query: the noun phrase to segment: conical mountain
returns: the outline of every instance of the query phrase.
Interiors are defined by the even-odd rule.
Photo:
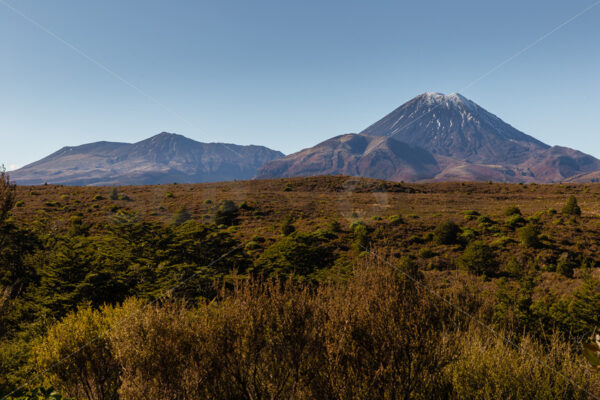
[[[358,134],[350,134],[328,140],[313,147],[268,163],[258,171],[257,178],[270,178],[328,174],[343,174],[394,180],[427,181],[469,180],[475,181],[488,180],[508,182],[558,182],[576,177],[586,179],[590,174],[600,170],[600,160],[576,150],[558,146],[552,147],[518,130],[472,101],[459,94],[424,93],[405,103]],[[352,142],[369,144],[351,152],[347,145]]]
[[[397,140],[421,147],[436,155],[460,159],[472,163],[490,163],[507,162],[512,164],[524,162],[530,156],[532,151],[547,150],[549,146],[509,125],[496,116],[460,94],[455,93],[448,95],[437,93],[424,93],[407,102],[361,132],[368,135],[392,137]]]

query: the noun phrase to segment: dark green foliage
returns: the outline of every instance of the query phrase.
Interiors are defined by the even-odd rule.
[[[496,323],[502,326],[509,326],[517,331],[529,328],[534,321],[532,311],[532,306],[533,282],[528,278],[524,278],[519,281],[517,285],[511,284],[502,277],[498,285],[498,290],[496,294],[496,300],[492,320]]]
[[[448,220],[443,222],[437,226],[433,233],[434,234],[433,239],[436,244],[444,245],[448,245],[457,243],[458,235],[460,232],[460,227],[453,221]]]
[[[496,274],[498,269],[498,262],[492,248],[482,241],[471,241],[466,247],[462,255],[458,261],[458,265],[462,268],[468,270],[477,275],[481,275],[492,276]]]
[[[581,214],[581,210],[575,197],[575,196],[571,195],[562,210],[562,213],[566,215],[580,216]]]
[[[334,220],[330,222],[329,230],[333,233],[339,233],[343,230],[342,229],[340,222],[338,220]]]
[[[119,195],[117,187],[113,187],[109,196],[110,199],[114,201],[119,200]]]
[[[178,209],[174,215],[173,220],[173,224],[176,225],[180,225],[186,222],[192,218],[192,215],[183,207],[179,209]]]
[[[275,274],[283,276],[288,276],[292,274],[300,277],[308,275],[318,270],[332,266],[335,260],[334,248],[330,242],[332,236],[322,231],[308,233],[296,232],[284,237],[266,249],[255,263],[254,273],[271,274]]]
[[[539,229],[536,225],[532,223],[528,223],[527,225],[519,229],[518,231],[521,242],[525,247],[532,248],[538,248],[543,247],[540,238],[540,234]]]
[[[508,217],[507,218],[505,223],[508,228],[514,229],[525,224],[526,220],[519,214],[513,214]]]
[[[518,207],[514,206],[511,206],[507,208],[504,213],[505,216],[509,217],[517,215],[521,216],[522,215],[521,211]]]
[[[231,200],[224,200],[220,205],[216,213],[215,219],[216,225],[228,225],[226,226],[234,225],[239,215],[239,210],[236,204]]]
[[[293,224],[293,217],[292,215],[288,215],[284,220],[284,221],[281,227],[281,231],[284,236],[288,236],[289,235],[295,231],[295,228]]]
[[[10,177],[5,171],[3,165],[0,169],[0,225],[4,222],[8,216],[9,212],[11,211],[15,204],[16,200],[16,186],[10,181]]]
[[[578,267],[578,265],[573,256],[567,252],[563,252],[560,256],[556,265],[556,272],[566,277],[573,278],[574,269]]]
[[[356,223],[351,226],[354,239],[353,245],[356,250],[361,252],[368,250],[370,241],[369,236],[369,230],[365,224],[361,223]]]
[[[241,203],[239,207],[240,210],[249,211],[255,210],[253,209],[255,208],[248,204],[249,203],[245,201]]]
[[[389,223],[392,225],[399,225],[404,223],[404,221],[401,215],[393,215],[389,217]]]

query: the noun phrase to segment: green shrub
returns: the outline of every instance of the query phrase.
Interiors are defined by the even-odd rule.
[[[476,235],[476,233],[473,229],[467,228],[463,230],[459,237],[460,240],[466,243],[467,243],[475,239]]]
[[[25,204],[26,203],[22,200],[20,200],[16,202],[15,205],[15,206],[19,208],[24,206]]]
[[[239,210],[236,204],[231,200],[224,200],[220,205],[216,213],[215,219],[216,225],[227,225],[225,226],[233,225],[236,221],[239,214]]]
[[[436,244],[445,245],[453,244],[457,243],[458,234],[460,233],[460,227],[453,221],[448,220],[443,222],[437,226],[433,233],[434,234],[433,239]]]
[[[508,228],[514,229],[525,224],[526,220],[519,214],[513,214],[506,219],[505,224]]]
[[[467,220],[473,220],[477,218],[481,214],[477,211],[473,210],[468,210],[464,213],[466,221]]]
[[[47,335],[33,350],[33,359],[39,371],[46,371],[44,377],[62,393],[75,398],[102,399],[116,399],[120,383],[119,374],[119,365],[116,361],[106,334],[110,325],[110,312],[92,310],[89,306],[67,315],[62,321],[51,327]]]
[[[399,225],[404,223],[404,221],[401,215],[393,215],[388,218],[390,225]]]
[[[532,248],[540,248],[542,244],[539,235],[539,228],[535,224],[529,223],[518,230],[519,237],[522,243],[525,247]]]
[[[284,221],[281,227],[281,231],[284,236],[287,236],[291,234],[295,231],[295,228],[293,224],[293,219],[292,215],[288,215],[284,220]]]
[[[182,207],[176,211],[173,217],[173,222],[172,220],[173,225],[180,225],[186,222],[192,218],[192,216],[187,210],[185,207]]]
[[[581,214],[581,210],[575,197],[575,196],[571,195],[562,210],[562,213],[566,215],[580,216]]]
[[[485,215],[478,217],[478,222],[481,224],[491,225],[495,223],[491,218]]]
[[[568,278],[572,278],[574,273],[574,269],[578,267],[578,264],[568,252],[563,252],[559,258],[556,265],[556,272]]]
[[[95,201],[99,201],[104,200],[104,197],[100,195],[95,195],[92,200]]]
[[[340,222],[336,220],[334,220],[330,222],[329,228],[330,232],[334,233],[338,233],[342,231],[342,228]]]
[[[497,273],[498,267],[498,262],[494,253],[493,249],[482,241],[472,241],[467,246],[458,261],[458,265],[462,268],[467,270],[477,275],[482,275],[491,276]]]
[[[168,192],[165,194],[165,198],[173,198],[174,196],[172,192]]]
[[[515,206],[510,206],[505,210],[504,215],[507,217],[509,217],[517,215],[521,216],[522,214],[520,208]]]
[[[119,196],[118,189],[115,187],[113,187],[109,196],[110,199],[114,201],[117,200],[119,200]]]
[[[427,259],[432,257],[436,255],[435,254],[430,248],[424,247],[419,250],[419,256],[422,258]]]
[[[320,231],[309,233],[296,232],[284,237],[267,248],[255,263],[254,271],[267,274],[275,274],[283,276],[288,276],[292,274],[299,276],[306,276],[316,271],[333,265],[335,258],[333,251],[333,247],[329,244],[329,238]]]

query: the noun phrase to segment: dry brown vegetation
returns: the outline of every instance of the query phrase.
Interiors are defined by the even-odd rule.
[[[447,183],[409,184],[345,177],[306,178],[185,185],[114,187],[18,186],[8,219],[0,223],[0,238],[8,245],[1,249],[0,284],[8,289],[0,304],[0,373],[0,394],[23,384],[58,387],[67,397],[96,399],[254,399],[453,398],[457,399],[554,398],[588,399],[600,396],[599,378],[581,356],[580,345],[600,324],[600,291],[598,245],[600,238],[600,185],[551,185],[487,183]],[[43,380],[29,382],[39,372]]]

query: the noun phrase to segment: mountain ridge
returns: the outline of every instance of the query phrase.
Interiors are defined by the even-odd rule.
[[[209,182],[223,180],[249,179],[253,177],[260,166],[266,162],[283,156],[283,153],[260,146],[251,145],[245,146],[223,143],[202,143],[177,134],[164,132],[135,143],[110,142],[102,141],[76,146],[66,146],[44,158],[12,172],[11,176],[18,184],[36,184],[47,183],[82,185],[144,184],[179,182],[184,183]]]

